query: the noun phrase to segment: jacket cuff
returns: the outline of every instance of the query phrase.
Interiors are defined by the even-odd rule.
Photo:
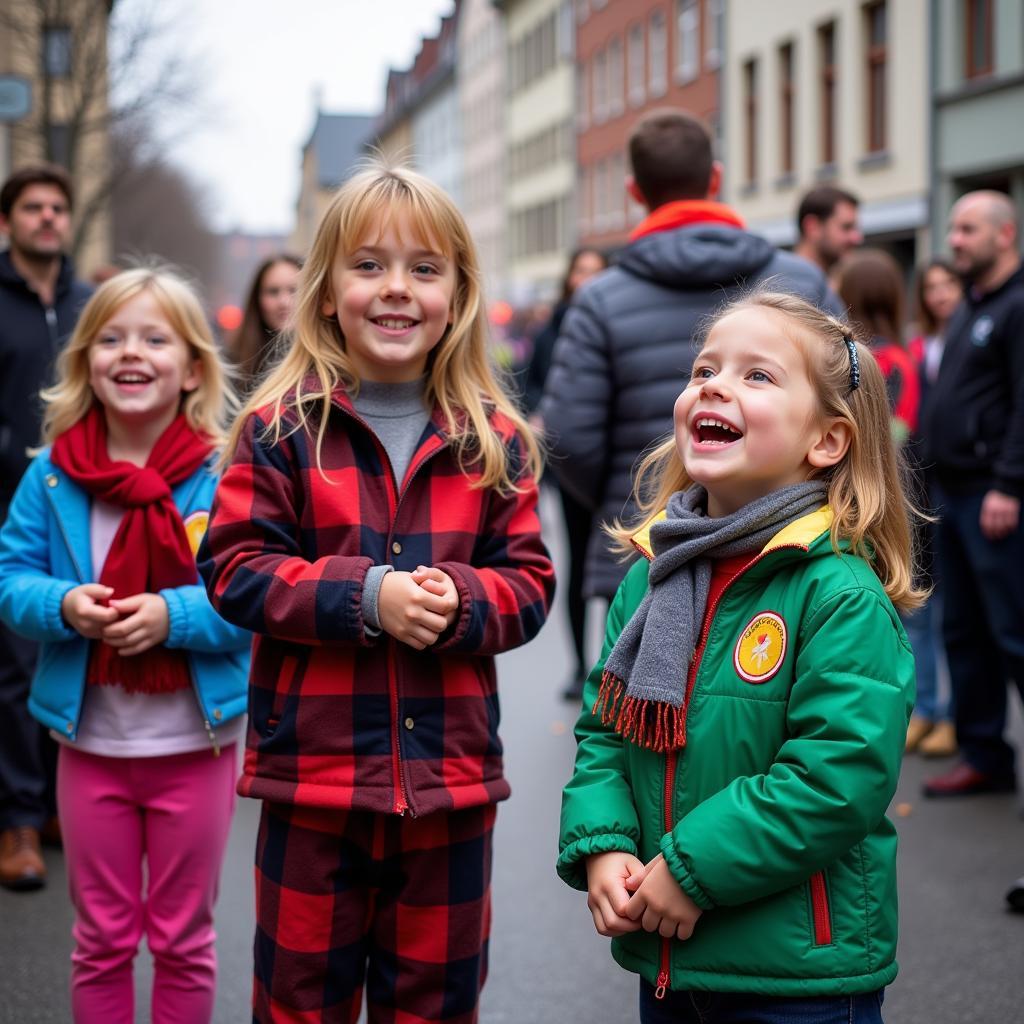
[[[186,646],[187,632],[187,617],[181,596],[172,587],[157,592],[159,597],[164,600],[167,607],[169,630],[164,645],[169,648],[182,648]]]
[[[70,640],[78,636],[77,632],[71,628],[63,617],[61,609],[63,598],[78,584],[70,583],[58,584],[50,588],[45,601],[44,613],[48,629],[52,631],[59,639]]]
[[[374,637],[379,636],[382,631],[379,616],[378,606],[380,589],[384,577],[395,568],[390,565],[373,565],[367,571],[364,581],[362,595],[362,614],[364,622],[364,631],[367,636]]]
[[[622,852],[636,856],[638,852],[637,844],[626,835],[619,833],[607,833],[584,837],[568,845],[561,853],[556,863],[556,870],[560,878],[572,887],[581,891],[587,891],[587,880],[585,860],[590,855],[614,852]]]
[[[1004,477],[997,474],[994,478],[992,485],[993,489],[1005,494],[1019,499],[1024,498],[1024,480],[1013,478]]]
[[[682,890],[700,907],[704,910],[711,909],[715,906],[714,902],[703,889],[696,882],[678,854],[672,832],[668,832],[662,837],[660,848],[669,869]]]

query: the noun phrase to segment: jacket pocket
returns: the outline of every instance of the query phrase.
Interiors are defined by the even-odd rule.
[[[812,929],[812,941],[814,946],[824,946],[832,944],[832,927],[830,906],[826,876],[824,871],[819,871],[812,875],[808,883]]]

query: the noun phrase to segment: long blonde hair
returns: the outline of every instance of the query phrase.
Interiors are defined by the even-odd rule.
[[[198,386],[183,397],[182,410],[190,426],[218,446],[225,441],[225,419],[237,407],[221,356],[195,291],[182,277],[168,267],[158,266],[124,270],[102,284],[84,306],[69,341],[58,357],[56,383],[40,393],[45,404],[42,427],[42,443],[49,444],[85,416],[96,400],[89,382],[88,353],[100,330],[123,305],[144,292],[151,293],[172,328],[188,345],[192,356],[200,361],[202,371]]]
[[[912,518],[920,515],[903,484],[907,471],[892,441],[889,404],[883,375],[866,345],[856,340],[860,371],[859,387],[850,391],[851,364],[845,338],[853,336],[845,324],[797,296],[757,290],[720,310],[706,325],[704,340],[716,324],[735,311],[758,308],[775,311],[792,326],[791,336],[804,355],[811,384],[819,398],[819,413],[824,420],[836,418],[849,424],[851,439],[847,452],[836,465],[813,475],[827,482],[827,501],[834,514],[830,536],[835,551],[844,540],[853,552],[867,557],[896,608],[909,611],[922,603],[927,593],[914,587]],[[635,484],[639,520],[628,526],[616,520],[608,530],[620,552],[633,551],[629,538],[666,506],[671,495],[692,485],[672,437],[649,452],[639,463]]]
[[[449,196],[439,187],[414,171],[375,162],[342,185],[324,214],[300,276],[292,344],[287,354],[249,398],[230,433],[223,461],[229,461],[248,416],[269,405],[273,406],[265,436],[275,444],[284,433],[312,429],[311,412],[319,404],[316,428],[316,455],[318,467],[334,389],[341,385],[354,391],[360,384],[336,319],[322,314],[323,303],[328,299],[331,273],[339,253],[350,253],[363,244],[376,221],[406,213],[422,244],[441,247],[443,255],[455,264],[457,277],[451,311],[451,326],[429,355],[426,400],[440,407],[461,464],[479,459],[481,474],[474,486],[513,490],[521,467],[510,463],[502,439],[487,420],[490,409],[498,410],[518,433],[525,447],[526,468],[536,475],[540,470],[540,450],[524,419],[501,387],[488,356],[488,328],[476,250],[463,217]],[[282,419],[291,412],[298,422],[287,428]],[[307,390],[309,377],[316,382]]]

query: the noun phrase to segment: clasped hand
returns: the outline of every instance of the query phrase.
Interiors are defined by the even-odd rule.
[[[438,568],[420,566],[413,573],[397,571],[387,573],[382,580],[378,597],[378,615],[381,627],[386,632],[417,650],[422,650],[434,644],[438,638],[455,620],[458,611],[459,601],[457,589],[452,578]]]
[[[590,856],[586,863],[588,883],[588,904],[598,933],[611,937],[639,930],[658,933],[665,938],[674,937],[684,940],[691,936],[702,909],[684,893],[672,875],[661,853],[645,865],[636,857],[621,851]]]
[[[169,632],[169,616],[166,601],[158,594],[142,593],[119,599],[112,598],[113,588],[97,583],[89,583],[73,588],[62,599],[61,612],[68,625],[81,635],[89,639],[101,640],[119,651],[122,656],[128,657],[139,654],[165,641]]]

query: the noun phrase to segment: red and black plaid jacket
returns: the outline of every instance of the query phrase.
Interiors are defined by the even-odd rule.
[[[554,590],[553,566],[540,536],[536,481],[522,471],[519,492],[502,496],[492,489],[470,489],[474,468],[462,473],[437,410],[426,428],[399,489],[383,446],[341,389],[335,396],[322,448],[323,477],[316,464],[315,433],[298,430],[274,444],[262,439],[266,421],[257,414],[247,421],[234,459],[220,481],[198,563],[214,606],[225,619],[256,633],[250,678],[249,727],[240,794],[276,802],[392,813],[452,810],[507,798],[498,733],[499,710],[493,655],[529,641],[543,625]],[[367,637],[362,614],[363,583],[369,567],[387,563],[410,572],[420,565],[436,566],[453,578],[461,599],[457,621],[421,653],[385,634]],[[523,465],[521,441],[509,421],[495,412],[491,422],[504,441],[512,466]]]

